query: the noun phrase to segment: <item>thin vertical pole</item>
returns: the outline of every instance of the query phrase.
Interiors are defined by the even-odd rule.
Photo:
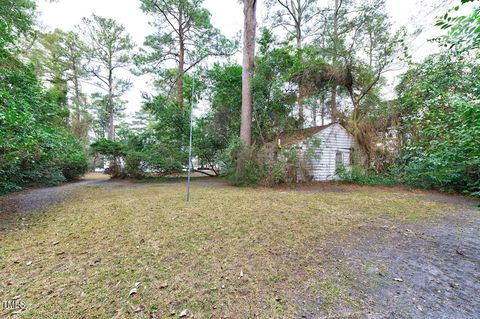
[[[192,161],[192,143],[193,123],[193,114],[194,100],[195,80],[195,76],[193,73],[192,82],[192,98],[191,103],[190,122],[190,126],[189,147],[189,157],[187,185],[187,201],[191,200],[190,199],[190,189]]]

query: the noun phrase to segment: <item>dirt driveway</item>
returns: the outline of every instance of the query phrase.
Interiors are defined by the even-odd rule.
[[[307,265],[316,278],[307,279],[320,283],[318,287],[285,292],[286,301],[294,310],[294,316],[290,312],[284,317],[314,318],[480,318],[480,211],[475,200],[459,196],[452,196],[429,192],[418,192],[396,189],[391,189],[403,196],[423,201],[449,204],[449,213],[431,220],[417,219],[414,214],[401,221],[387,217],[375,218],[373,223],[367,220],[345,234],[337,233],[325,237],[321,243],[309,242],[311,252],[308,258],[293,251],[276,251],[277,257],[284,264]],[[107,190],[114,193],[143,188],[147,189],[178,186],[178,183],[141,184],[123,181],[112,182],[98,175],[91,175],[82,181],[57,187],[32,190],[0,198],[0,237],[15,230],[25,213],[45,211],[52,205],[75,198],[77,189],[87,188]],[[353,193],[370,189],[351,186],[324,186],[303,187],[300,191],[317,192]],[[210,187],[231,188],[217,180],[202,179],[194,182],[196,187]],[[301,280],[306,280],[301,266],[290,275]],[[0,299],[5,299],[1,292],[9,290],[4,282],[0,282]],[[321,264],[316,264],[312,256],[321,257]],[[257,309],[255,317],[262,317],[262,309]],[[304,287],[300,281],[297,286]]]
[[[358,231],[349,234],[349,238],[339,238],[331,243],[329,276],[336,273],[336,281],[347,275],[352,282],[351,287],[352,300],[363,300],[368,306],[356,315],[352,314],[352,318],[480,318],[480,298],[478,294],[480,290],[480,219],[478,210],[466,206],[459,208],[464,212],[449,218],[429,223],[408,222],[398,223],[385,222],[381,225],[366,225],[359,227]],[[301,316],[308,318],[316,318],[320,308],[315,308],[315,300],[310,300],[310,305]]]

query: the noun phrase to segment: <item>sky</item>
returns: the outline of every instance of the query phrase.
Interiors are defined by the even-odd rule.
[[[38,19],[45,31],[50,31],[56,28],[75,31],[82,18],[94,14],[114,19],[123,24],[138,46],[142,45],[146,35],[152,33],[152,27],[148,24],[149,18],[140,9],[140,0],[58,0],[53,2],[46,0],[37,0],[39,15]],[[437,0],[386,0],[386,8],[396,29],[405,26],[412,32],[415,24],[425,31],[419,35],[410,37],[408,41],[414,60],[419,60],[436,50],[436,46],[426,41],[439,34],[439,30],[434,25],[435,17],[445,12],[444,8],[433,8]],[[243,10],[239,0],[205,0],[204,5],[211,13],[212,24],[228,37],[232,37],[238,34],[243,26]],[[142,100],[141,96],[142,92],[151,92],[151,80],[149,76],[135,77],[125,71],[124,75],[131,78],[134,86],[125,94],[124,99],[128,101],[127,106],[127,113],[133,113],[140,109]],[[398,80],[398,76],[405,70],[405,66],[399,65],[394,65],[391,72],[386,74],[389,84],[385,92],[386,97],[391,97],[395,84]],[[257,10],[257,19],[260,27],[266,23],[264,17],[268,13],[263,0]],[[94,89],[87,84],[84,89],[88,91]],[[241,54],[237,54],[236,58],[240,64]],[[333,1],[331,0],[318,0],[322,1]]]

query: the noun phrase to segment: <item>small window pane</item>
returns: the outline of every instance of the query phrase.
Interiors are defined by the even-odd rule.
[[[337,165],[342,164],[343,164],[343,159],[342,152],[338,151],[336,153],[336,157],[335,161]]]

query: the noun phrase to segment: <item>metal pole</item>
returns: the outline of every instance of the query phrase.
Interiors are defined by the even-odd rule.
[[[192,94],[191,107],[190,122],[190,126],[189,147],[189,157],[188,172],[188,176],[187,181],[188,179],[187,186],[187,203],[190,199],[190,188],[192,161],[192,142],[193,122],[193,114],[194,100],[195,80],[195,74],[193,74],[192,79]]]

